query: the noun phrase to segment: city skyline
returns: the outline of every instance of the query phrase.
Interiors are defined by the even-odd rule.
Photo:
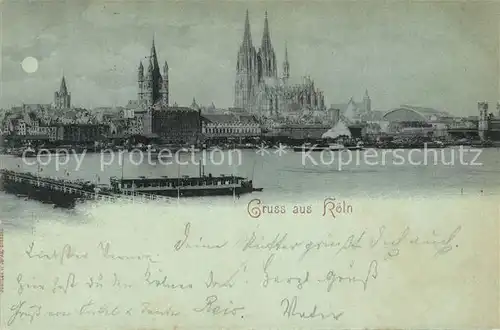
[[[119,106],[137,98],[137,63],[147,57],[154,36],[159,58],[168,61],[170,69],[170,102],[189,106],[194,96],[199,104],[214,104],[221,108],[231,107],[233,103],[237,52],[243,36],[245,13],[249,9],[251,31],[255,44],[260,44],[264,25],[264,12],[268,12],[270,32],[279,68],[284,58],[286,41],[292,77],[310,75],[325,92],[326,106],[335,103],[346,103],[352,95],[356,101],[362,99],[365,89],[369,90],[374,110],[388,110],[401,104],[409,104],[429,106],[458,115],[477,115],[477,101],[489,100],[492,110],[498,98],[498,27],[495,17],[497,6],[489,4],[437,3],[395,3],[389,4],[349,3],[318,3],[308,6],[297,3],[222,3],[215,5],[188,2],[178,3],[106,3],[97,1],[83,1],[79,4],[22,2],[3,3],[2,32],[1,108],[5,108],[22,103],[50,103],[64,73],[73,104],[84,107]],[[26,74],[19,64],[28,56],[36,57],[39,67],[35,73]],[[22,25],[13,25],[12,20],[26,15],[33,19]]]

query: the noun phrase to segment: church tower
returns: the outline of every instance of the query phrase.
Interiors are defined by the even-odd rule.
[[[282,77],[284,82],[286,83],[288,80],[290,76],[290,65],[288,59],[287,45],[285,43],[285,58],[283,64],[283,70]]]
[[[162,103],[165,107],[169,105],[169,76],[168,72],[169,68],[166,60],[163,67],[163,81],[161,93],[162,95]]]
[[[161,74],[156,51],[154,37],[153,39],[150,54],[148,58],[148,66],[146,71],[144,74],[144,68],[141,61],[138,70],[138,99],[149,106],[160,102],[168,106],[168,66],[165,61],[164,72],[164,78]]]
[[[365,94],[363,98],[364,110],[366,112],[370,112],[371,110],[371,100],[368,94],[368,90],[366,88],[365,93]]]
[[[269,28],[267,10],[265,16],[263,37],[262,38],[261,46],[258,53],[259,65],[260,70],[259,75],[259,81],[263,79],[268,77],[277,78],[277,73],[276,58],[274,50],[271,41]]]
[[[63,74],[60,87],[59,92],[55,92],[54,99],[54,105],[56,109],[69,109],[71,105],[71,96],[67,88],[64,75]]]
[[[154,102],[154,97],[153,70],[153,64],[151,58],[150,58],[148,62],[149,62],[145,77],[143,95],[144,95],[143,100],[145,101],[146,105],[152,105]]]
[[[237,58],[234,106],[238,108],[249,109],[252,107],[258,84],[259,74],[257,53],[252,43],[248,11],[247,9],[245,21],[243,40],[238,53]]]
[[[142,64],[142,62],[141,60],[138,69],[138,87],[139,85],[138,94],[138,100],[140,101],[144,100],[144,68]]]
[[[489,120],[488,107],[488,103],[486,102],[478,102],[479,119],[478,124],[478,134],[480,138],[482,141],[486,140],[487,136]]]
[[[156,103],[160,100],[161,96],[160,90],[161,90],[163,82],[162,81],[162,77],[160,72],[160,68],[158,62],[154,39],[153,37],[150,57],[153,68],[151,77],[152,81],[152,95],[151,104],[155,104]]]

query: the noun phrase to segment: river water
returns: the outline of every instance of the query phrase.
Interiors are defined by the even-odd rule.
[[[427,156],[423,151],[399,150],[397,155],[391,150],[374,150],[355,152],[350,154],[330,153],[325,154],[288,151],[280,156],[274,149],[262,154],[250,149],[231,153],[231,159],[228,151],[215,154],[205,154],[204,173],[244,176],[253,179],[254,187],[262,187],[264,191],[242,196],[239,200],[232,197],[205,197],[166,201],[162,206],[167,213],[180,205],[185,208],[193,205],[210,207],[216,205],[237,205],[243,207],[253,198],[259,198],[269,203],[290,202],[300,202],[306,199],[323,199],[327,197],[345,198],[354,197],[379,198],[433,198],[437,196],[452,196],[495,195],[500,193],[500,149],[471,150],[455,148],[448,148],[434,151],[427,150]],[[40,171],[40,175],[108,183],[111,176],[123,177],[156,176],[198,175],[200,170],[198,164],[201,154],[186,154],[179,157],[183,165],[174,164],[167,159],[162,164],[154,159],[139,164],[139,157],[124,154],[121,158],[118,153],[94,154],[89,153],[77,158],[72,154],[67,161],[63,158],[42,156],[39,161],[48,165],[37,164],[36,158],[23,159],[5,155],[0,156],[1,168],[34,172]],[[53,221],[76,224],[89,222],[89,211],[106,206],[90,202],[71,210],[58,209],[51,206],[0,193],[0,217],[7,230],[31,230],[36,221]],[[136,204],[136,208],[143,208],[144,204]]]

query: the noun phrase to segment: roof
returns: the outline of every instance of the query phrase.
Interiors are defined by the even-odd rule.
[[[211,122],[218,123],[230,123],[235,122],[238,120],[237,119],[234,115],[228,114],[202,114],[202,118],[203,117]]]
[[[401,106],[390,110],[385,113],[383,117],[385,119],[389,119],[388,116],[397,112],[407,112],[407,116],[413,113],[414,118],[415,115],[421,118],[421,120],[430,121],[440,118],[447,117],[452,117],[449,113],[431,108],[415,106],[407,105],[401,105]]]
[[[140,108],[143,109],[147,108],[145,101],[135,100],[129,100],[125,107],[118,107],[122,109],[120,110],[127,109],[136,109]]]
[[[446,116],[450,116],[447,112],[441,111],[431,108],[423,107],[408,105],[401,105],[401,108],[411,109],[421,114],[428,115],[435,115]]]
[[[232,112],[234,112],[241,113],[239,112],[246,113],[248,112],[243,108],[235,107],[231,107],[227,109]]]
[[[21,118],[11,118],[10,120],[13,125],[16,125],[21,122],[23,122],[25,121]]]
[[[181,111],[192,112],[196,112],[198,111],[189,107],[171,106],[169,107],[161,107],[161,110],[157,109],[154,110],[161,111]]]
[[[241,114],[243,115],[238,115],[238,118],[240,122],[250,124],[258,123],[258,122],[257,118],[253,115],[247,114]]]
[[[23,104],[23,108],[28,111],[39,111],[39,110],[51,108],[51,105],[49,104]]]
[[[36,114],[33,112],[29,112],[28,114],[28,118],[33,121],[36,121],[38,119]]]

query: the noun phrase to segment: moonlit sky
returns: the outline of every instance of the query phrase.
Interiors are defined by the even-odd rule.
[[[220,108],[232,106],[237,52],[243,36],[245,9],[249,10],[253,44],[257,47],[261,42],[265,9],[268,13],[271,35],[280,73],[287,41],[292,77],[310,75],[325,93],[326,104],[347,102],[351,96],[360,101],[367,88],[372,99],[372,109],[388,110],[403,103],[433,107],[459,115],[476,115],[478,100],[488,100],[492,108],[499,97],[499,30],[497,4],[482,2],[351,2],[296,1],[242,2],[217,1],[197,2],[145,1],[29,1],[10,0],[2,4],[1,37],[2,54],[0,107],[5,108],[23,103],[50,103],[64,73],[74,106],[90,107],[124,105],[131,99],[136,99],[138,62],[149,54],[152,39],[154,34],[160,65],[167,59],[170,69],[170,100],[181,105],[190,105],[193,97],[202,105],[213,103]],[[20,63],[30,55],[38,60],[38,71],[26,74]]]

